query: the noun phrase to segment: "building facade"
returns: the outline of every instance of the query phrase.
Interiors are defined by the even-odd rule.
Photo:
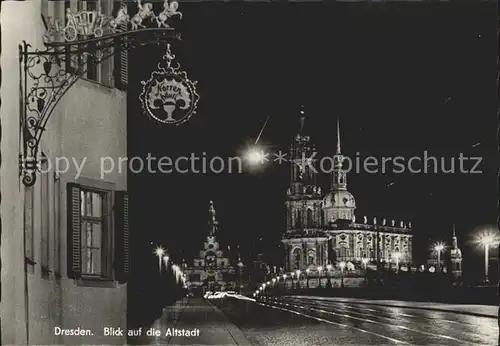
[[[46,27],[42,16],[66,21],[66,10],[76,11],[86,9],[112,8],[113,1],[60,1],[33,0],[2,2],[0,15],[2,48],[0,64],[2,69],[1,90],[1,161],[0,172],[1,210],[1,343],[9,344],[125,344],[125,336],[104,336],[103,326],[112,326],[126,329],[126,320],[129,223],[128,219],[127,168],[116,170],[102,176],[102,157],[126,157],[126,92],[115,88],[119,84],[112,72],[118,68],[111,59],[98,65],[89,60],[85,62],[86,74],[69,88],[52,112],[41,138],[39,163],[36,183],[30,187],[23,184],[18,163],[26,136],[21,127],[20,120],[24,102],[37,102],[38,107],[44,107],[39,97],[23,99],[22,91],[28,95],[35,82],[32,78],[23,78],[19,46],[24,41],[31,45],[30,51],[46,49],[42,37]],[[40,73],[45,69],[69,69],[66,65],[57,66],[53,64],[30,70]],[[80,331],[79,335],[66,335],[56,332],[56,328]]]
[[[341,152],[340,127],[337,122],[337,144],[336,153],[333,157],[333,169],[330,189],[324,193],[318,183],[316,160],[308,158],[314,157],[315,148],[310,137],[302,134],[305,118],[302,110],[301,129],[295,138],[290,148],[290,186],[287,191],[286,210],[286,231],[282,240],[285,246],[285,271],[315,269],[343,262],[348,270],[375,264],[391,267],[412,263],[412,236],[411,225],[400,221],[398,225],[393,219],[389,225],[384,218],[380,224],[376,218],[370,221],[364,216],[362,222],[356,222],[356,202],[354,197],[347,189],[347,171],[342,167],[345,159]]]
[[[209,201],[207,236],[203,246],[199,253],[199,257],[194,259],[191,265],[187,267],[187,273],[188,280],[187,285],[189,290],[201,292],[208,291],[216,292],[215,291],[236,290],[237,269],[231,262],[230,258],[226,257],[216,237],[218,232],[218,228],[219,224],[216,216],[216,212],[213,201]]]

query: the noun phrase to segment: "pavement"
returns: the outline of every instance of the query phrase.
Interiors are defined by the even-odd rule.
[[[498,319],[499,306],[493,305],[475,305],[449,304],[420,302],[413,302],[390,300],[374,300],[354,298],[324,297],[298,296],[290,296],[298,298],[305,299],[327,300],[337,302],[352,303],[381,306],[392,307],[401,307],[436,311],[447,312],[452,312],[474,316]]]
[[[150,344],[163,345],[248,345],[252,344],[246,338],[240,329],[230,322],[228,320],[222,311],[206,300],[202,298],[186,298],[173,306],[164,309],[163,316],[158,319],[149,327],[144,330],[152,328],[155,334],[154,336],[144,337],[140,341],[133,344],[152,345]]]
[[[429,309],[416,303],[386,301],[382,303],[355,299],[289,296],[278,299],[270,298],[258,302],[261,308],[270,311],[259,314],[274,315],[273,319],[280,319],[284,322],[270,326],[259,325],[256,321],[244,323],[240,326],[254,345],[380,345],[395,344],[418,345],[498,345],[499,332],[497,319],[484,313],[483,317],[460,312],[464,307],[452,307],[446,304],[446,310]]]

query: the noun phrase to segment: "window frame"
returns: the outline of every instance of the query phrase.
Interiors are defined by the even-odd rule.
[[[95,222],[96,217],[86,216],[82,215],[82,211],[80,211],[80,240],[81,244],[80,248],[81,264],[81,276],[82,280],[93,281],[114,281],[113,269],[112,271],[114,254],[113,247],[113,222],[112,217],[113,197],[114,191],[81,184],[78,184],[80,189],[80,202],[82,206],[82,192],[95,193],[101,195],[102,200],[101,209],[101,243],[100,247],[101,265],[101,269],[99,274],[85,273],[86,263],[84,253],[83,233],[87,230],[83,229],[84,220],[88,221]]]
[[[114,80],[115,59],[113,59],[111,55],[109,58],[94,64],[90,61],[88,61],[89,57],[85,58],[83,57],[79,61],[84,70],[80,78],[91,83],[99,85],[108,88],[118,88]],[[76,12],[88,10],[90,4],[97,4],[90,9],[90,11],[95,10],[100,12],[103,8],[108,10],[104,11],[104,15],[111,14],[115,5],[115,0],[68,0],[64,2],[63,21],[64,25],[67,25],[67,19],[66,12],[69,8],[72,12]],[[64,68],[67,72],[74,74],[78,72],[78,66],[72,66],[70,56],[70,50],[75,48],[69,47],[66,50],[66,56],[65,60],[71,62]],[[89,76],[88,74],[89,66],[93,66],[95,72],[95,76]],[[112,47],[110,53],[116,48]],[[94,59],[91,56],[90,59]]]

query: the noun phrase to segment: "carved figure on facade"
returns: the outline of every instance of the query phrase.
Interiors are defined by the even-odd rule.
[[[126,3],[122,3],[121,6],[116,15],[115,18],[110,20],[110,28],[115,29],[124,24],[126,24],[130,21],[130,17],[128,13],[128,8]]]
[[[152,22],[156,17],[153,11],[153,5],[150,3],[144,3],[143,5],[141,0],[137,0],[138,8],[138,12],[132,17],[131,22],[132,30],[136,30],[140,27],[142,28],[146,28],[146,26],[142,24],[143,20],[150,18]]]
[[[164,3],[164,8],[162,12],[156,17],[156,20],[158,24],[158,28],[162,26],[166,28],[170,28],[170,27],[167,23],[167,21],[173,17],[178,16],[180,20],[181,18],[182,20],[182,13],[178,11],[177,12],[179,4],[176,0],[165,0]]]

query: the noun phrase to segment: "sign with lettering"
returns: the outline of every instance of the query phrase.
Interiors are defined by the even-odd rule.
[[[186,72],[179,70],[179,65],[172,67],[172,59],[176,57],[170,53],[170,45],[168,45],[167,52],[163,59],[167,63],[158,65],[159,70],[153,72],[149,80],[142,82],[143,88],[140,98],[143,108],[149,117],[160,123],[179,125],[187,121],[195,114],[199,97],[196,91],[196,82],[191,81],[187,76]]]

